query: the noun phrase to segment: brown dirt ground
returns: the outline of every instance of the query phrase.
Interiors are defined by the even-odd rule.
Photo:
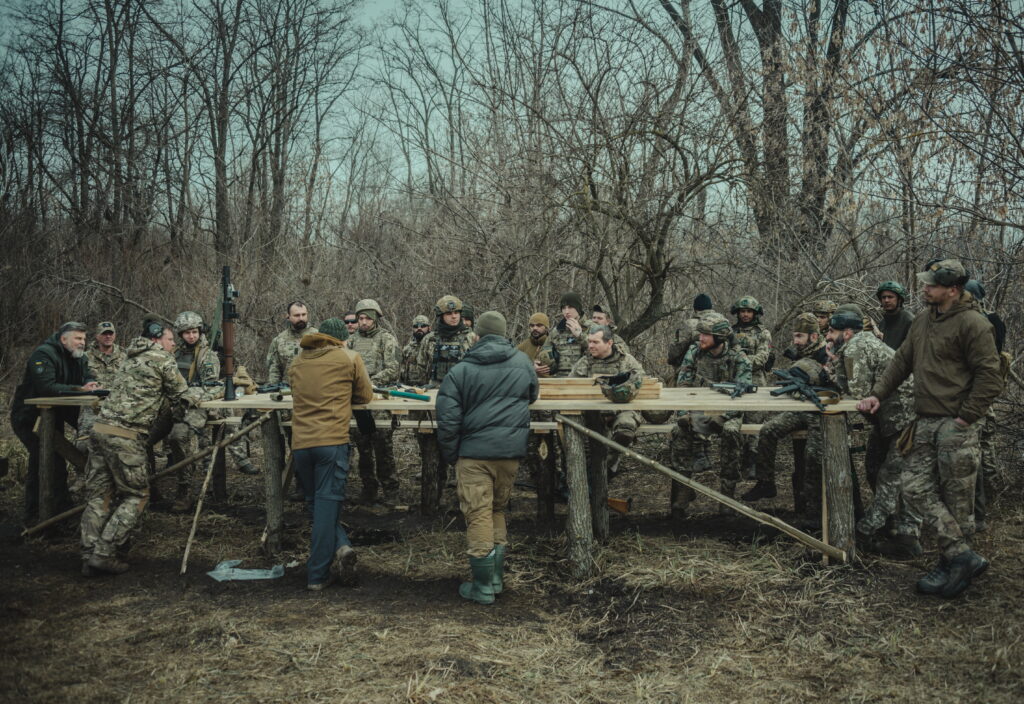
[[[859,701],[1021,701],[1022,683],[1024,515],[1019,485],[1002,491],[990,529],[975,542],[993,566],[964,597],[954,601],[918,597],[911,587],[935,555],[903,564],[870,557],[852,566],[826,568],[808,561],[802,547],[743,518],[715,518],[712,503],[701,499],[692,518],[678,524],[667,519],[668,481],[646,469],[632,467],[612,484],[612,494],[635,499],[630,516],[612,518],[612,537],[598,555],[599,575],[583,583],[568,579],[561,528],[537,523],[532,492],[515,492],[506,591],[492,608],[466,603],[455,592],[466,573],[459,521],[426,521],[408,510],[386,514],[358,508],[345,513],[360,554],[358,585],[315,594],[303,590],[306,529],[295,504],[288,505],[287,554],[274,561],[260,555],[262,478],[229,473],[230,502],[209,507],[202,518],[187,577],[177,574],[191,517],[170,515],[158,504],[148,512],[130,550],[131,572],[117,577],[89,579],[80,576],[73,523],[55,535],[25,543],[17,538],[20,489],[7,478],[0,496],[1,701],[430,702],[657,702],[854,700]],[[252,568],[299,561],[281,580],[219,584],[203,574],[221,560],[233,558]],[[397,446],[405,500],[417,498],[415,443],[400,434]],[[791,519],[790,498],[782,495],[760,506]],[[645,440],[640,450],[656,456],[664,452],[655,440]]]

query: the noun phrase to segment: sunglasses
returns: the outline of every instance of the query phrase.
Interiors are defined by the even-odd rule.
[[[347,325],[353,324],[357,324],[359,320],[355,319],[345,319],[344,322]]]
[[[103,331],[99,334],[104,335],[111,335],[115,334],[115,332],[111,330],[105,330],[107,331]]]
[[[413,327],[418,329],[423,328],[430,328],[429,324],[415,324]]]

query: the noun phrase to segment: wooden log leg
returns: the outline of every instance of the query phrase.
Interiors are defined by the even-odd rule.
[[[584,578],[592,574],[594,569],[592,524],[583,434],[569,427],[564,427],[564,442],[567,470],[567,480],[569,491],[568,519],[569,555],[572,573],[575,578]]]
[[[418,437],[421,453],[421,501],[420,508],[422,516],[433,516],[437,514],[440,501],[439,480],[439,448],[433,434],[423,434]]]
[[[39,479],[38,483],[39,497],[39,517],[41,521],[48,519],[55,515],[57,499],[56,493],[58,481],[56,475],[58,467],[58,460],[56,452],[57,414],[53,408],[45,407],[39,407]]]
[[[553,522],[555,515],[556,467],[556,436],[552,433],[539,435],[539,446],[538,451],[540,455],[537,459],[536,477],[537,487],[537,507],[538,519],[547,522]]]
[[[607,541],[609,530],[607,465],[609,452],[607,446],[595,440],[589,440],[590,460],[588,466],[588,474],[590,493],[590,504],[593,532],[596,540],[603,543]],[[604,434],[604,424],[600,412],[584,412],[584,419],[586,426],[595,432]]]
[[[792,488],[794,499],[794,511],[799,515],[803,515],[807,513],[807,506],[808,498],[806,494],[805,478],[806,474],[806,440],[802,439],[794,438],[792,442],[794,461],[794,469],[792,477]]]
[[[823,439],[822,474],[822,486],[828,513],[827,519],[829,544],[846,551],[849,560],[855,557],[855,524],[854,519],[852,475],[848,447],[846,416],[842,413],[826,413],[821,416]]]
[[[212,482],[213,496],[216,501],[227,501],[226,464],[226,449],[225,451],[216,453],[216,458],[213,469]]]
[[[267,554],[277,554],[282,548],[284,513],[282,484],[281,480],[285,462],[285,449],[284,438],[279,429],[281,424],[274,418],[262,434],[266,472],[264,471],[266,496],[267,529],[268,535],[265,547]],[[279,413],[274,411],[275,417]]]

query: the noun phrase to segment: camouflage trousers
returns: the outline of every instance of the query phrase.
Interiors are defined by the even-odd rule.
[[[373,413],[377,429],[371,434],[365,434],[357,428],[352,428],[350,434],[351,440],[358,450],[358,469],[362,483],[363,499],[374,498],[381,487],[386,495],[398,492],[399,485],[396,475],[393,442],[394,431],[391,424],[391,413],[377,411]]]
[[[986,521],[988,516],[988,509],[989,499],[992,489],[992,483],[998,474],[995,457],[994,436],[996,429],[994,411],[990,408],[985,418],[977,421],[981,455],[980,470],[977,474],[975,490],[974,514],[976,521]]]
[[[921,518],[913,512],[902,498],[902,475],[904,461],[897,448],[898,434],[883,437],[877,427],[873,427],[868,435],[867,444],[876,453],[884,458],[875,473],[872,502],[856,525],[857,531],[867,535],[872,535],[883,528],[891,515],[895,520],[895,530],[898,535],[919,536],[920,532]]]
[[[707,437],[717,435],[721,437],[720,457],[721,461],[720,478],[720,492],[733,497],[740,474],[740,463],[742,447],[742,438],[741,434],[742,416],[727,418],[723,416],[705,416],[701,414],[688,414],[678,419],[676,426],[671,429],[669,440],[670,468],[687,477],[692,477],[695,469],[694,464],[702,449]],[[692,499],[694,494],[692,490],[673,482],[671,501],[673,508],[684,509]]]
[[[90,450],[85,481],[85,506],[80,525],[83,561],[93,555],[113,557],[118,547],[124,543],[149,501],[146,446],[142,437],[128,438],[103,434],[94,431],[90,438]],[[120,497],[120,502],[115,504],[115,497]]]
[[[150,447],[164,440],[170,453],[169,463],[174,464],[210,446],[211,440],[206,430],[209,417],[208,412],[202,409],[190,408],[185,411],[183,418],[179,420],[174,419],[169,412],[162,413],[155,422],[148,441]],[[193,462],[177,472],[177,476],[179,493],[193,493],[198,491],[196,476],[201,463]],[[248,462],[249,456],[246,437],[224,448],[226,453],[238,465]]]
[[[950,559],[969,549],[969,540],[974,532],[973,510],[975,481],[980,462],[980,453],[977,423],[963,429],[950,417],[928,417],[918,416],[915,422],[913,444],[904,458],[903,487],[904,497],[910,509],[935,531],[939,545],[946,557]]]
[[[90,445],[90,439],[92,428],[98,416],[98,410],[90,406],[84,406],[80,410],[75,438],[75,445],[78,450],[84,454],[88,453]]]
[[[819,413],[787,411],[775,414],[763,424],[758,436],[756,467],[757,481],[775,483],[777,449],[780,440],[796,431],[807,430],[807,438],[804,452],[805,464],[805,473],[801,487],[794,484],[794,491],[801,491],[807,506],[820,506],[822,439]],[[799,447],[794,440],[794,448],[797,452]]]

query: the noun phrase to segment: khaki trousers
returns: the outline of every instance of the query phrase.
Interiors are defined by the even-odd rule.
[[[467,524],[467,553],[472,557],[486,557],[496,544],[507,544],[507,531],[505,513],[520,459],[485,459],[459,458],[456,464],[457,490],[460,506]]]

